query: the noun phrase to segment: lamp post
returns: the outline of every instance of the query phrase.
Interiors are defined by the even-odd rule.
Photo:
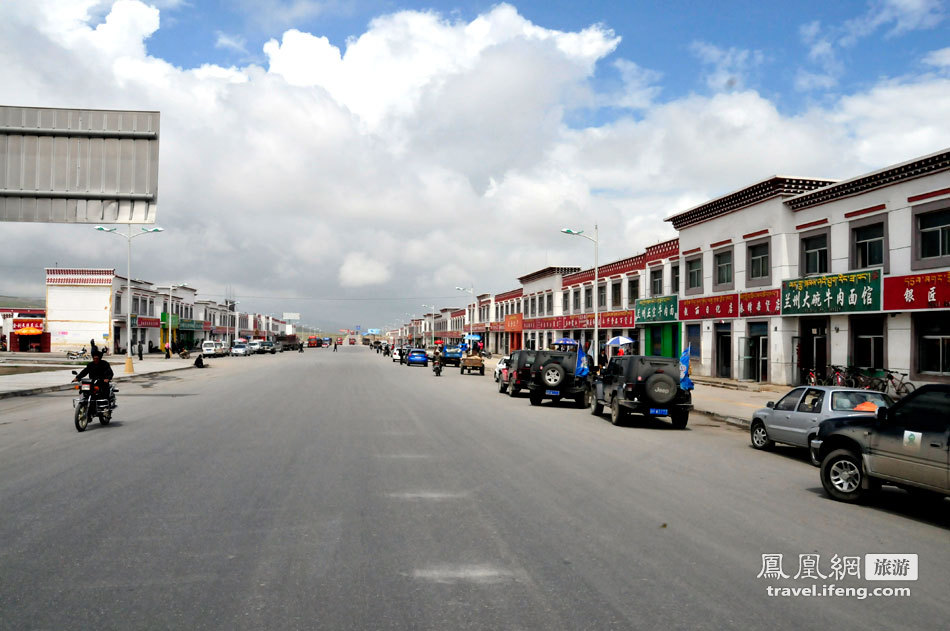
[[[433,326],[434,324],[434,315],[436,308],[434,305],[430,305],[425,304],[421,305],[421,306],[431,310],[430,312],[433,316]],[[433,347],[435,345],[434,340],[434,330],[430,330],[432,341],[432,342]]]
[[[240,304],[239,301],[231,301],[233,311],[235,320],[234,329],[234,336],[231,343],[232,348],[236,344],[239,337],[239,312],[236,308],[236,304]]]
[[[126,239],[128,244],[127,265],[127,335],[127,350],[125,364],[125,372],[131,375],[134,371],[133,367],[131,337],[132,339],[131,318],[132,294],[131,289],[131,243],[133,238],[147,234],[162,232],[164,230],[159,227],[148,228],[142,227],[140,233],[133,234],[132,229],[132,224],[128,223],[128,234],[117,233],[117,227],[111,227],[107,228],[100,225],[95,226],[95,230],[115,234]]]
[[[598,257],[599,241],[598,224],[594,225],[594,237],[583,234],[584,230],[575,230],[568,228],[562,228],[560,232],[573,236],[580,236],[593,242],[594,246],[594,276],[593,291],[594,295],[593,299],[594,313],[594,358],[593,362],[595,369],[598,365],[599,355],[599,313],[598,309],[599,303],[599,280]]]
[[[473,284],[470,288],[456,287],[456,290],[464,292],[470,293],[475,303],[475,305],[473,313],[473,317],[469,319],[469,335],[471,335],[473,330],[473,321],[478,308],[478,302],[475,296],[474,288]],[[466,313],[468,310],[466,305],[466,307]],[[471,348],[472,344],[468,346]]]
[[[169,285],[169,298],[167,316],[167,334],[166,343],[170,345],[172,333],[171,325],[172,319],[172,311],[173,291],[175,288],[186,287],[188,283],[170,284]]]

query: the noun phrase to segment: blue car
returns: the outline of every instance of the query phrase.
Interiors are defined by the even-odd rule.
[[[424,349],[413,349],[409,351],[407,359],[407,366],[416,365],[428,366],[428,357]]]

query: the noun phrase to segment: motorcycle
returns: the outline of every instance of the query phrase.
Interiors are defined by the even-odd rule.
[[[67,351],[67,360],[90,360],[91,358],[84,346],[81,351]]]
[[[437,376],[441,376],[442,369],[442,365],[440,361],[435,361],[433,364],[433,371],[436,377]]]
[[[80,393],[80,397],[73,400],[75,426],[78,432],[84,432],[89,423],[97,417],[102,425],[108,425],[112,419],[112,410],[116,408],[115,395],[119,391],[111,387],[111,383],[96,381],[84,377],[76,387]],[[100,395],[105,390],[109,391],[105,398]],[[78,375],[78,371],[72,371],[74,375]]]

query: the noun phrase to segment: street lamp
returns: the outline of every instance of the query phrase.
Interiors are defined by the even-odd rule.
[[[230,302],[234,315],[235,320],[234,331],[234,336],[231,343],[232,348],[236,344],[239,337],[239,312],[235,307],[241,302],[235,300]]]
[[[176,288],[186,287],[188,283],[170,284],[169,285],[169,298],[167,314],[167,334],[166,343],[170,345],[172,333],[171,327],[172,317],[172,312],[173,290]]]
[[[115,226],[107,228],[101,225],[97,225],[94,229],[101,232],[111,233],[126,238],[128,246],[127,265],[127,338],[127,350],[125,364],[125,372],[131,375],[134,371],[133,366],[131,341],[132,337],[131,320],[132,293],[131,290],[131,243],[133,238],[147,234],[162,232],[164,230],[159,227],[148,228],[142,227],[140,233],[132,234],[132,226],[130,222],[128,225],[128,234],[118,233]]]
[[[473,324],[472,320],[474,320],[475,314],[478,308],[478,302],[475,296],[474,287],[473,285],[469,288],[465,288],[457,286],[455,289],[459,291],[470,293],[475,303],[475,305],[472,318],[469,318],[469,335],[471,335],[473,330]],[[470,344],[468,348],[470,348],[474,345]],[[473,340],[469,339],[469,343]],[[468,310],[466,306],[466,313]]]
[[[568,235],[581,237],[592,241],[594,245],[594,278],[593,291],[594,295],[593,299],[594,311],[594,358],[593,362],[595,369],[598,365],[599,351],[599,327],[598,323],[599,315],[598,309],[599,303],[599,280],[598,257],[599,241],[598,224],[594,225],[594,237],[583,234],[584,230],[575,230],[568,228],[562,228],[561,232]]]
[[[433,316],[433,326],[434,324],[434,314],[436,309],[437,308],[433,305],[422,304],[421,306],[431,310],[430,312]],[[431,330],[432,343],[433,347],[435,345],[434,340],[434,330]]]

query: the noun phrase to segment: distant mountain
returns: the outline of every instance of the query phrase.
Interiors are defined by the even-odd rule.
[[[12,297],[10,296],[0,295],[0,308],[45,308],[45,298]]]

